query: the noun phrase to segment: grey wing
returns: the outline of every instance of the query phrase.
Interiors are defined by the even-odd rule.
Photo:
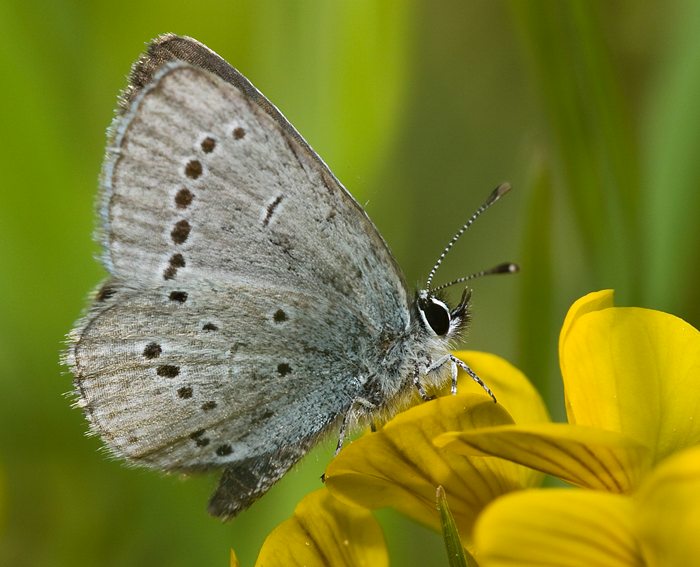
[[[191,39],[168,36],[155,41],[135,68],[114,124],[101,179],[104,261],[112,277],[96,295],[95,304],[71,335],[68,361],[76,378],[77,393],[95,430],[116,454],[166,470],[188,470],[227,467],[211,506],[212,513],[228,517],[249,504],[279,478],[359,395],[363,370],[359,361],[367,359],[382,333],[398,334],[408,326],[407,296],[401,273],[371,221],[284,117],[241,75],[210,50]]]
[[[146,290],[113,285],[73,333],[68,361],[75,375],[79,401],[89,419],[92,431],[100,435],[112,453],[136,463],[172,471],[190,471],[228,467],[211,508],[216,515],[231,516],[251,503],[286,472],[328,428],[337,423],[360,393],[363,343],[357,344],[365,321],[319,297],[288,288],[209,284],[190,289],[185,302],[172,298],[179,288],[172,283]]]
[[[135,276],[150,281],[209,278],[215,280],[245,279],[294,284],[298,289],[319,289],[360,306],[372,322],[398,331],[406,327],[407,298],[402,276],[381,236],[361,208],[284,117],[246,79],[215,54],[192,39],[167,36],[154,42],[132,72],[132,83],[123,98],[124,110],[115,120],[102,178],[105,257],[107,267],[114,276],[132,280]]]

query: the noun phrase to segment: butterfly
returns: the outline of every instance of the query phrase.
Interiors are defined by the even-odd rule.
[[[424,290],[410,294],[398,265],[367,214],[283,115],[248,80],[210,49],[191,38],[166,34],[154,40],[133,67],[111,128],[100,183],[102,261],[110,275],[94,294],[91,306],[70,334],[65,360],[73,374],[77,403],[111,453],[130,462],[166,471],[190,472],[224,469],[208,510],[221,518],[233,517],[263,494],[324,435],[337,431],[340,448],[346,429],[390,416],[451,378],[454,392],[458,366],[463,368],[493,396],[471,369],[450,353],[450,344],[468,324],[469,290],[453,308],[439,291],[482,274],[515,272],[515,264],[507,264],[431,289],[431,281],[446,252],[476,217],[510,188],[500,185],[454,237],[431,272]]]

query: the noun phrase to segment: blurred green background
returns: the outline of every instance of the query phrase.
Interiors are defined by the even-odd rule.
[[[283,111],[366,208],[404,268],[408,282],[421,283],[448,238],[498,182],[509,180],[516,189],[461,240],[442,268],[436,283],[507,260],[519,261],[523,270],[517,277],[485,279],[474,284],[474,320],[468,346],[504,356],[526,371],[547,398],[555,416],[563,416],[555,340],[570,302],[589,291],[615,287],[619,304],[640,305],[671,311],[698,326],[700,166],[700,3],[691,0],[663,2],[523,1],[242,1],[126,0],[119,3],[3,0],[0,4],[1,69],[0,214],[0,565],[227,565],[229,547],[234,546],[244,565],[251,564],[266,534],[291,512],[302,494],[316,487],[333,447],[320,447],[248,512],[226,525],[206,516],[205,505],[214,477],[186,479],[126,467],[104,456],[97,438],[85,438],[86,424],[80,412],[70,408],[71,377],[57,363],[63,337],[81,311],[86,294],[106,275],[96,261],[94,204],[106,128],[129,67],[149,38],[169,30],[199,38],[240,69]],[[440,537],[386,510],[380,513],[395,565],[444,562]]]

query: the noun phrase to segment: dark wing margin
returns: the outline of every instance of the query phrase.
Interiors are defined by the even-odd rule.
[[[292,467],[304,454],[306,450],[298,446],[290,445],[279,449],[273,453],[258,456],[227,466],[222,473],[216,490],[209,501],[208,510],[211,515],[226,520],[230,519],[249,507],[258,499]]]

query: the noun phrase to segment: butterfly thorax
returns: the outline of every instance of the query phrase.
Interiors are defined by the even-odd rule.
[[[466,329],[469,321],[468,309],[470,296],[466,291],[457,307],[451,310],[444,300],[422,289],[417,293],[410,310],[411,320],[403,332],[383,331],[379,338],[374,344],[376,348],[376,360],[372,360],[371,367],[381,369],[369,375],[363,382],[363,398],[367,416],[372,419],[387,419],[421,399],[416,385],[416,380],[431,393],[443,387],[449,379],[448,366],[430,371],[434,363],[448,355],[455,342]]]

